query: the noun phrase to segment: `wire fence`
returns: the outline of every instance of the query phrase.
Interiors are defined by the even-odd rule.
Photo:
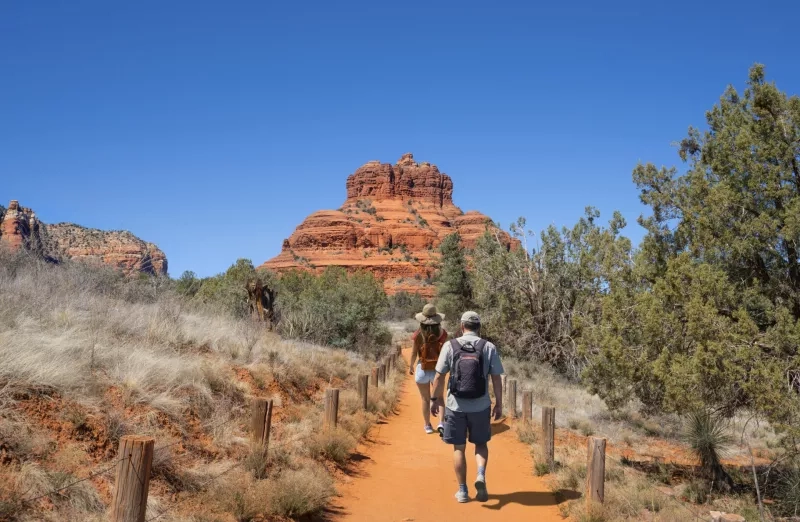
[[[79,484],[87,481],[116,469],[118,463],[127,459],[124,458],[119,458],[114,461],[102,469],[91,473],[85,477],[74,481],[66,485],[33,497],[20,500],[20,504],[24,506],[29,505],[36,501],[65,491]]]

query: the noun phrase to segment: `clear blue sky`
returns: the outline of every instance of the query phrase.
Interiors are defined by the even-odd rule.
[[[279,252],[282,240],[313,210],[338,207],[345,198],[345,177],[367,160],[396,161],[404,151],[436,164],[454,178],[456,203],[465,210],[478,209],[505,225],[523,215],[534,228],[572,224],[591,203],[607,217],[618,208],[629,220],[628,235],[637,240],[643,235],[634,219],[643,211],[630,175],[638,160],[670,165],[679,162],[672,142],[682,139],[689,124],[703,126],[705,114],[729,83],[742,87],[752,62],[765,62],[768,76],[787,92],[800,93],[796,23],[800,16],[800,2],[602,2],[500,2],[329,2],[109,2],[8,0],[0,3],[0,200],[18,199],[48,223],[67,221],[104,229],[126,229],[160,246],[168,255],[171,276],[190,268],[203,276],[220,272],[241,256],[259,264]]]

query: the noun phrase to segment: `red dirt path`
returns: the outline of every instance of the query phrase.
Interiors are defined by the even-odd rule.
[[[412,522],[443,522],[535,520],[539,522],[564,521],[559,514],[555,497],[541,480],[533,475],[529,448],[517,440],[513,429],[509,429],[507,420],[494,425],[487,471],[488,503],[473,501],[458,505],[453,496],[457,487],[452,465],[452,447],[443,443],[437,434],[427,436],[423,430],[419,394],[411,376],[407,374],[396,415],[389,416],[386,423],[373,428],[368,442],[359,447],[353,471],[339,486],[341,496],[332,501],[333,520]],[[472,446],[468,444],[468,484],[472,499],[475,493],[472,482],[476,471]]]

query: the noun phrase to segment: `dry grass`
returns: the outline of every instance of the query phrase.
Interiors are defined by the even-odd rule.
[[[751,495],[710,495],[699,481],[686,480],[673,482],[672,474],[666,465],[662,471],[649,474],[622,464],[609,453],[606,462],[605,504],[591,513],[586,512],[583,495],[586,477],[586,448],[556,443],[556,469],[550,470],[539,450],[539,431],[541,427],[537,421],[529,425],[519,422],[516,428],[519,440],[532,445],[533,473],[545,477],[552,490],[561,496],[560,510],[563,516],[581,522],[606,522],[647,520],[669,522],[693,520],[697,513],[701,520],[708,520],[710,510],[741,514],[749,521],[759,521],[756,505]],[[532,363],[509,360],[504,363],[507,374],[518,381],[518,409],[521,405],[522,390],[532,390],[534,397],[534,419],[540,419],[542,406],[555,406],[557,428],[570,430],[583,436],[595,435],[607,438],[611,444],[645,454],[657,453],[666,440],[671,448],[681,448],[688,457],[692,453],[683,441],[684,424],[679,418],[670,415],[647,417],[638,412],[638,404],[631,404],[620,412],[609,412],[602,400],[589,394],[578,383],[570,382],[546,367]],[[751,422],[744,431],[746,419],[734,419],[730,430],[738,442],[743,433],[757,449],[774,445],[775,435],[769,426]],[[740,444],[730,453],[733,457],[745,455],[748,450]]]
[[[684,423],[677,415],[665,415],[645,416],[640,411],[640,405],[634,402],[619,411],[611,412],[600,398],[587,392],[579,383],[568,380],[544,365],[527,361],[503,360],[507,376],[518,381],[518,408],[521,408],[522,390],[533,391],[534,405],[533,419],[541,418],[541,406],[552,406],[556,408],[556,427],[569,429],[585,436],[602,436],[613,443],[642,448],[647,445],[649,438],[666,440],[676,444],[683,443]],[[778,437],[768,424],[754,422],[751,417],[744,416],[733,419],[730,425],[730,432],[737,443],[731,447],[730,457],[750,457],[746,444],[741,444],[743,434],[749,441],[757,457],[777,446]]]
[[[232,515],[242,521],[260,514],[295,516],[320,509],[333,492],[331,475],[317,460],[345,464],[355,445],[379,416],[391,411],[396,401],[399,372],[385,389],[370,388],[369,412],[361,412],[355,390],[358,375],[368,373],[373,364],[356,354],[282,339],[255,323],[238,320],[187,304],[155,280],[121,280],[118,276],[76,265],[51,266],[0,252],[0,455],[5,455],[6,464],[0,464],[0,516],[20,520],[101,520],[107,506],[113,480],[104,475],[55,495],[52,512],[44,513],[39,504],[20,509],[20,500],[43,493],[111,463],[120,437],[129,433],[154,435],[157,448],[176,443],[155,453],[151,491],[170,491],[180,495],[158,496],[154,493],[150,512],[168,512],[160,520],[191,520],[194,500],[211,492],[216,501],[196,515],[208,520]],[[268,455],[251,448],[247,431],[250,395],[273,397],[281,419],[273,424],[273,438]],[[339,429],[323,434],[319,428],[322,414],[321,393],[330,384],[341,388]],[[31,416],[37,402],[58,406]],[[242,466],[217,478],[221,472],[238,463]]]
[[[693,481],[665,485],[670,480],[657,476],[649,476],[643,472],[625,465],[612,456],[606,457],[605,503],[588,513],[583,495],[587,474],[585,448],[557,447],[556,452],[557,467],[546,479],[550,487],[563,501],[559,506],[562,515],[581,522],[613,522],[650,520],[656,522],[681,522],[695,519],[698,515],[700,520],[709,520],[709,511],[714,510],[743,515],[748,521],[759,521],[756,507],[749,496],[720,496],[713,499]],[[535,448],[532,452],[536,466],[542,461],[541,456]]]

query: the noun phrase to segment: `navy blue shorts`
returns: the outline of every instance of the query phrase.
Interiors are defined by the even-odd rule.
[[[471,413],[453,411],[445,407],[444,420],[444,432],[443,439],[445,443],[456,445],[465,445],[468,439],[471,444],[485,444],[491,439],[491,407],[483,411]]]

